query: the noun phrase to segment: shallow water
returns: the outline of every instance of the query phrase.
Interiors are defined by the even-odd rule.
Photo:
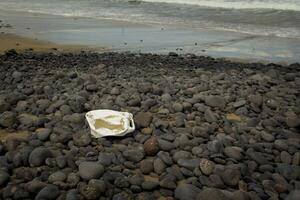
[[[195,28],[219,30],[227,30],[257,35],[272,36],[295,38],[300,38],[300,0],[142,0],[67,0],[0,0],[0,8],[7,10],[22,11],[37,13],[42,13],[66,16],[89,17],[97,19],[113,19],[133,22],[137,22],[166,25],[172,24]]]

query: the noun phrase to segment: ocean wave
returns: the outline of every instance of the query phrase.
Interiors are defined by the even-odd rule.
[[[283,10],[287,10],[300,11],[300,1],[292,0],[288,1],[276,0],[267,0],[263,1],[255,0],[254,1],[250,0],[239,0],[235,1],[229,0],[141,0],[141,2],[162,3],[184,4],[187,5],[195,5],[199,6],[216,8],[235,9],[268,9]]]

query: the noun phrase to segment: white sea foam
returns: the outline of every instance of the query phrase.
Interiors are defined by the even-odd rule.
[[[287,10],[291,10],[300,11],[300,0],[140,0],[145,2],[164,3],[172,3],[179,4],[194,5],[208,7],[220,8],[237,9],[266,9]]]

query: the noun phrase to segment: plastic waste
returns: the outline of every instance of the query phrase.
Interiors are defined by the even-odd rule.
[[[133,115],[130,113],[126,112],[122,112],[111,110],[103,109],[101,110],[94,110],[87,113],[86,114],[86,119],[90,127],[91,131],[91,135],[97,138],[108,136],[123,136],[135,130],[135,125],[133,119]]]

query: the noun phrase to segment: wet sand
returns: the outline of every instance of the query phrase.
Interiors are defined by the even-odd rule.
[[[11,49],[14,49],[18,52],[30,51],[39,52],[70,52],[74,53],[82,51],[95,51],[95,49],[86,47],[85,46],[75,45],[66,45],[53,43],[51,42],[28,38],[19,36],[12,34],[0,34],[0,54],[5,52]],[[98,48],[97,50],[98,52],[102,49]]]

